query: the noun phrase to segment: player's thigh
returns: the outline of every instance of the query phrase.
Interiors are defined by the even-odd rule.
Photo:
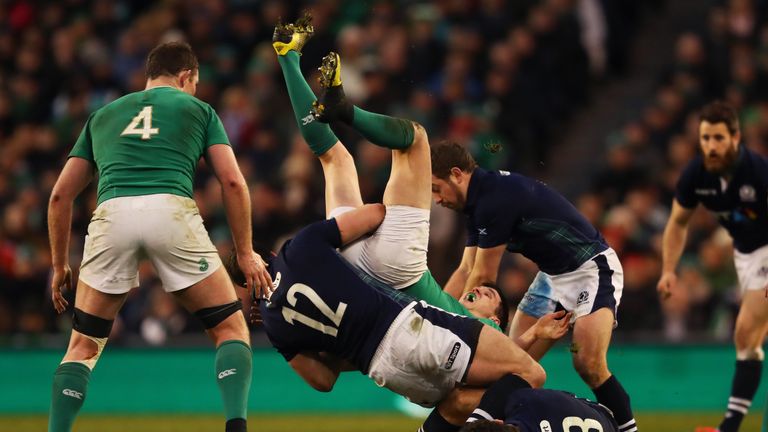
[[[742,349],[757,348],[761,346],[768,330],[768,298],[766,298],[764,290],[746,290],[743,295],[741,306],[737,317],[734,338],[737,349]]]
[[[383,201],[384,205],[401,205],[425,209],[431,209],[431,159],[429,143],[425,130],[421,125],[414,123],[414,142],[410,147],[404,150],[392,150],[392,166],[389,180],[386,186]]]
[[[520,310],[516,310],[511,324],[510,335],[515,341],[539,320],[535,317],[531,316]],[[544,339],[542,340],[536,340],[529,348],[527,352],[531,357],[538,361],[546,354],[557,341],[550,339]]]
[[[614,324],[614,318],[613,311],[606,307],[598,310],[588,315],[578,318],[574,323],[571,349],[574,363],[578,372],[583,376],[588,375],[592,381],[600,381],[608,373],[607,364],[607,353],[611,338]]]
[[[515,374],[520,376],[536,388],[542,386],[546,376],[542,367],[530,356],[504,334],[488,326],[483,326],[469,371],[467,375],[467,384],[475,386],[486,386],[496,381],[507,374]]]
[[[335,209],[344,207],[355,208],[359,207],[363,205],[359,184],[358,176],[353,158],[346,148],[341,142],[338,142],[325,153],[319,157],[325,178],[325,191],[326,217],[332,217],[331,212]]]
[[[463,424],[469,416],[477,407],[485,392],[485,388],[465,386],[460,386],[451,391],[438,405],[437,408],[442,417],[450,423],[456,425]]]

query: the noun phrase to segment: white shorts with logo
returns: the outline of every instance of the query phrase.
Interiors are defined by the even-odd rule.
[[[425,407],[433,407],[453,389],[464,380],[472,359],[482,325],[476,321],[454,315],[430,306],[423,302],[414,302],[400,313],[381,342],[370,364],[368,376],[377,384],[403,396],[412,402]]]
[[[142,196],[118,197],[102,202],[94,212],[88,228],[79,278],[94,289],[108,294],[122,294],[139,285],[138,264],[143,259],[150,259],[167,293],[190,287],[214,272],[223,264],[206,230],[194,200],[171,194],[155,194]]]
[[[406,288],[417,282],[427,270],[427,251],[429,239],[429,210],[405,206],[394,205],[386,207],[386,214],[382,223],[374,233],[347,246],[339,252],[350,264],[376,279],[396,289]],[[328,218],[334,218],[355,208],[349,207],[338,207],[329,213]]]
[[[555,275],[539,272],[519,305],[518,309],[529,315],[537,318],[560,309],[573,312],[572,322],[582,316],[588,315],[604,307],[610,308],[616,316],[623,290],[623,268],[613,248],[609,248],[588,260],[575,270],[564,274]]]
[[[768,244],[749,253],[744,253],[734,250],[734,262],[738,277],[740,288],[742,292],[750,290],[762,290],[768,288]]]

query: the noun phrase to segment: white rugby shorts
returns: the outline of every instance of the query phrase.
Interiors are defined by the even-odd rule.
[[[206,230],[194,200],[171,194],[155,194],[142,196],[118,197],[102,202],[94,212],[88,227],[79,279],[95,289],[108,294],[122,294],[139,285],[138,264],[143,259],[150,259],[166,291],[171,292],[189,287],[215,272],[223,264]]]
[[[415,310],[417,303],[414,302],[403,310],[393,322],[378,348],[370,363],[368,375],[375,383],[405,397],[412,402],[425,407],[433,407],[464,379],[472,359],[475,346],[471,346],[454,331],[434,324]],[[422,307],[429,307],[422,301]],[[448,314],[440,309],[439,313]]]
[[[610,308],[616,316],[623,290],[623,268],[613,248],[608,248],[587,261],[575,270],[563,274],[555,275],[539,272],[520,303],[518,309],[531,316],[539,318],[560,308],[573,313],[572,322],[582,316],[588,315],[604,307]]]
[[[768,244],[749,253],[744,253],[734,250],[734,262],[739,282],[740,288],[742,292],[752,290],[762,290],[768,288]]]
[[[410,286],[417,282],[427,270],[427,251],[429,239],[429,210],[407,206],[394,205],[386,207],[386,214],[382,223],[374,233],[355,242],[340,250],[341,255],[353,266],[376,279],[396,289],[402,289]],[[328,219],[333,218],[354,209],[353,207],[339,207],[329,212]]]

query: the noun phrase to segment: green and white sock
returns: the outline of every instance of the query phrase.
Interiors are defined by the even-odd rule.
[[[278,55],[278,60],[284,76],[297,124],[303,137],[313,152],[319,156],[328,151],[339,140],[328,125],[318,121],[309,113],[316,98],[301,72],[299,65],[300,55],[294,51],[290,51],[283,56]]]
[[[54,375],[53,382],[48,431],[51,432],[67,432],[71,431],[75,419],[84,402],[91,373],[91,369],[81,363],[67,362],[59,365]]]
[[[252,352],[249,346],[242,341],[233,340],[222,343],[217,349],[215,363],[215,371],[218,385],[222,396],[228,432],[238,432],[245,431],[245,422],[247,415],[248,396],[252,377]]]

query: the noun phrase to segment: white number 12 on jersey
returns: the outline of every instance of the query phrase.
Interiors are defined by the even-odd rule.
[[[282,309],[282,314],[284,318],[288,323],[293,324],[294,320],[299,322],[309,327],[334,337],[337,337],[339,327],[342,319],[347,307],[346,303],[340,302],[335,312],[328,306],[312,288],[304,284],[298,283],[291,286],[287,293],[287,300],[290,305],[295,307],[297,300],[296,294],[301,294],[305,297],[326,317],[333,322],[335,326],[328,326],[301,313],[293,309],[284,306]]]
[[[152,128],[152,106],[146,106],[140,111],[138,115],[134,117],[130,123],[121,134],[121,136],[130,135],[140,135],[142,140],[146,140],[150,139],[152,135],[158,134],[159,130],[158,128]],[[143,124],[142,128],[138,128],[139,123]]]

